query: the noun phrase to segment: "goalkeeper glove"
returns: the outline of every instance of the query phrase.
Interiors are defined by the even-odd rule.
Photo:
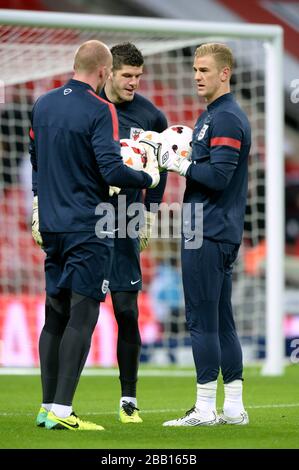
[[[145,222],[144,226],[141,227],[139,231],[140,249],[140,251],[142,251],[148,247],[153,227],[155,220],[156,214],[153,213],[145,210],[144,214]]]
[[[112,197],[114,195],[118,195],[120,192],[121,190],[122,189],[114,186],[109,186],[109,196]]]
[[[33,238],[38,245],[42,246],[43,243],[41,235],[39,231],[39,225],[38,206],[38,196],[34,196],[33,200],[32,219],[32,234]]]
[[[158,158],[160,168],[164,169],[178,173],[182,176],[185,176],[189,167],[192,163],[186,158],[182,157],[178,155],[170,149],[170,150],[166,152],[162,155],[161,153]]]
[[[187,159],[187,158],[179,156],[178,155],[176,159],[174,162],[174,167],[173,171],[178,173],[182,176],[186,176],[187,171],[192,162]]]
[[[152,184],[151,184],[150,188],[153,188],[157,186],[160,180],[160,176],[158,164],[158,157],[160,153],[161,149],[161,143],[155,143],[147,139],[143,139],[139,141],[145,150],[147,155],[147,162],[145,168],[142,170],[151,176],[152,180]]]

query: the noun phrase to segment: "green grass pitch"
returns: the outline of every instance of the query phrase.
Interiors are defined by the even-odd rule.
[[[74,401],[74,409],[81,418],[90,420],[105,426],[105,431],[97,432],[49,431],[35,426],[35,419],[40,403],[40,376],[24,376],[0,375],[1,392],[0,397],[0,449],[169,449],[275,449],[299,449],[299,365],[288,366],[283,377],[264,377],[259,374],[258,368],[247,368],[245,372],[244,399],[251,423],[247,426],[224,426],[177,428],[162,428],[163,421],[180,416],[194,404],[195,392],[195,380],[193,371],[185,369],[159,369],[157,376],[147,376],[148,368],[141,368],[138,390],[139,405],[144,423],[136,425],[123,425],[118,420],[119,387],[117,371],[111,376],[82,376]],[[220,381],[218,406],[220,410],[223,394],[223,387]],[[187,376],[178,376],[173,373],[182,371]]]

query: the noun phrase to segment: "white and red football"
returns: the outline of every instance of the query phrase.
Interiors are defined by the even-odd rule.
[[[178,124],[179,125],[173,125],[169,127],[161,133],[162,137],[167,141],[173,151],[178,155],[182,157],[190,159],[191,155],[192,147],[192,136],[193,132],[191,128],[187,126]]]
[[[121,155],[123,159],[123,163],[135,170],[139,171],[144,169],[146,165],[147,161],[147,157],[146,152],[142,145],[136,141],[132,139],[120,139],[121,151]]]

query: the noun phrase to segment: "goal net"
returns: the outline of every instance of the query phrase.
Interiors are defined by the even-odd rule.
[[[37,13],[29,16],[11,13],[11,17],[0,15],[0,71],[1,75],[0,154],[0,317],[2,353],[0,360],[3,366],[38,365],[37,340],[43,321],[44,278],[43,271],[44,254],[34,243],[31,236],[31,169],[28,151],[28,135],[30,111],[33,103],[38,96],[50,89],[61,85],[71,77],[74,53],[80,44],[89,39],[99,39],[109,46],[126,41],[134,42],[145,56],[145,67],[139,90],[166,114],[169,124],[182,124],[192,127],[205,106],[198,98],[193,79],[193,59],[196,46],[207,41],[223,41],[232,47],[236,61],[231,89],[248,116],[252,127],[252,145],[249,164],[249,189],[243,242],[234,272],[233,302],[237,329],[242,343],[245,362],[251,362],[265,357],[265,346],[267,338],[266,303],[267,263],[266,246],[269,257],[269,248],[266,231],[267,202],[266,198],[267,150],[267,113],[271,112],[266,103],[268,73],[266,67],[274,66],[266,55],[271,40],[261,34],[260,27],[245,34],[232,28],[210,25],[176,22],[158,20],[126,19],[82,15]],[[158,364],[192,364],[189,334],[186,327],[180,268],[179,212],[185,186],[185,179],[170,173],[162,207],[159,214],[159,237],[153,239],[149,249],[142,254],[143,291],[139,299],[141,332],[143,344],[141,360]],[[101,313],[88,364],[115,365],[115,327],[110,298],[101,307]],[[278,142],[274,158],[280,158]]]

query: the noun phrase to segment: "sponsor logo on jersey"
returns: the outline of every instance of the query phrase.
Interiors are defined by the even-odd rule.
[[[109,280],[104,279],[102,285],[101,290],[103,294],[106,294],[108,290],[109,284]]]
[[[143,132],[143,129],[139,128],[135,128],[133,127],[131,128],[130,129],[130,139],[137,140],[142,132]]]
[[[67,95],[72,92],[72,89],[68,88],[64,89],[64,93],[63,91],[64,95]]]
[[[203,139],[207,130],[209,126],[208,124],[204,124],[199,133],[197,139],[198,141]]]

